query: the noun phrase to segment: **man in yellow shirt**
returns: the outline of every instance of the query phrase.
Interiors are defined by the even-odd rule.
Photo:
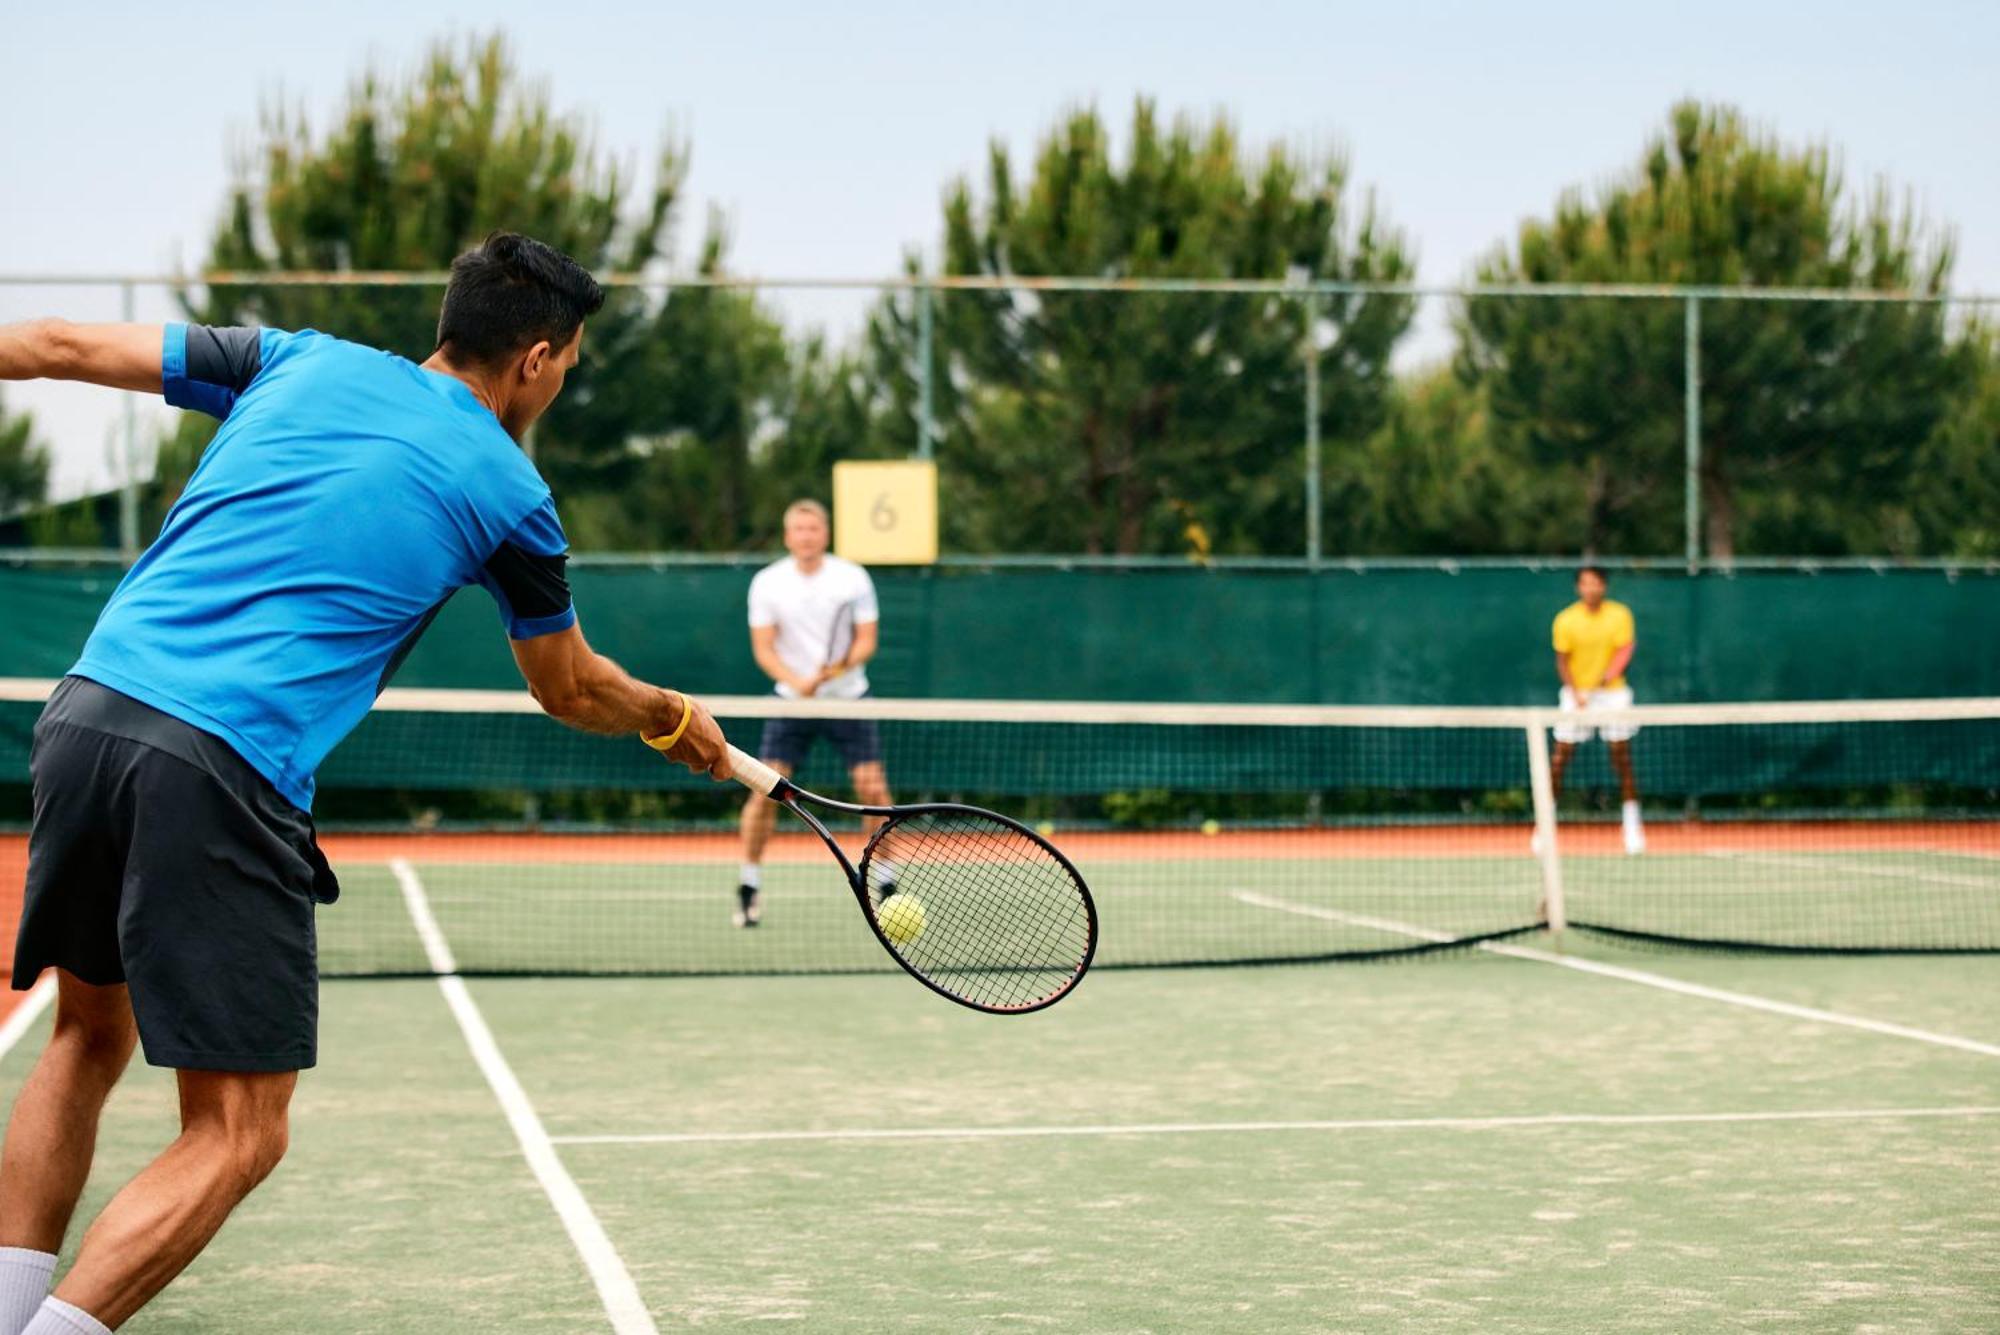
[[[1633,696],[1624,676],[1636,648],[1635,621],[1628,606],[1607,598],[1608,577],[1600,567],[1580,569],[1576,581],[1577,601],[1555,616],[1552,637],[1560,686],[1560,705],[1566,715],[1589,709],[1623,709],[1632,706]],[[1551,762],[1553,787],[1559,796],[1564,773],[1576,747],[1601,731],[1621,785],[1623,844],[1628,855],[1644,852],[1645,840],[1631,755],[1631,741],[1639,729],[1632,724],[1591,725],[1566,719],[1554,728],[1555,747]]]

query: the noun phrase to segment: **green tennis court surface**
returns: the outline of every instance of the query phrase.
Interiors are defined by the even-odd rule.
[[[658,1328],[790,1324],[809,1331],[1507,1329],[1992,1329],[2000,1310],[2000,958],[1771,958],[1620,951],[1599,946],[1584,956],[1651,978],[1584,973],[1531,958],[1470,952],[1422,964],[1105,972],[1052,1012],[1015,1022],[961,1013],[899,976],[474,980],[468,992]],[[434,980],[332,982],[325,988],[322,1065],[301,1083],[292,1155],[185,1276],[126,1328],[133,1331],[610,1330],[611,1322]],[[110,1107],[85,1215],[174,1132],[171,1085],[161,1072],[137,1071]],[[1965,1041],[1961,1046],[1758,1008],[1759,999]],[[0,1092],[11,1100],[47,1020],[0,1062]],[[440,924],[454,930],[453,878],[428,872]],[[776,904],[772,928],[813,906]],[[1735,999],[1663,989],[1690,983]]]

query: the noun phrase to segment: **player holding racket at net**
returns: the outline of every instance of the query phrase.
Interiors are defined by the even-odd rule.
[[[824,505],[804,498],[788,506],[782,519],[786,557],[762,569],[752,580],[747,601],[753,657],[783,698],[860,699],[869,692],[865,668],[879,645],[879,611],[873,583],[863,566],[829,553],[830,519]],[[768,720],[756,755],[787,779],[796,773],[816,742],[823,739],[841,755],[860,805],[883,807],[892,804],[877,723],[864,719],[778,718]],[[734,922],[739,927],[755,927],[762,919],[762,861],[778,814],[770,799],[755,793],[746,801],[741,820],[742,860]],[[879,898],[894,893],[895,864],[883,859],[871,869],[872,889]],[[881,821],[871,816],[863,824],[871,834]]]

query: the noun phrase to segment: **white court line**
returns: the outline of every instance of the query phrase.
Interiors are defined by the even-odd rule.
[[[888,1129],[874,1128],[798,1131],[576,1135],[553,1137],[557,1144],[574,1145],[764,1143],[827,1141],[950,1140],[1299,1132],[1356,1132],[1402,1130],[1482,1131],[1567,1126],[1631,1126],[2000,1117],[2000,1105],[1954,1107],[1804,1110],[1753,1112],[1627,1114],[1558,1114],[1507,1116],[1121,1124]]]
[[[4,1058],[18,1043],[55,998],[57,986],[56,975],[52,971],[45,974],[24,996],[0,1026],[0,1058]]]
[[[420,878],[409,862],[397,858],[388,863],[399,884],[415,928],[440,987],[473,1056],[501,1106],[526,1159],[583,1260],[617,1335],[658,1335],[656,1327],[619,1255],[578,1187],[562,1164],[547,1132],[461,978],[452,952],[433,914]]]
[[[1497,942],[1480,942],[1475,948],[1494,954],[1548,964],[1750,1009],[1831,1024],[2000,1058],[2000,1045],[1838,1012],[1797,1005],[1756,995],[1712,988],[1653,973]],[[1242,902],[1274,910],[1394,932],[1419,940],[1442,943],[1457,939],[1451,935],[1416,926],[1281,900],[1247,891],[1234,891],[1231,896]]]
[[[1968,887],[1985,890],[2000,890],[2000,879],[1914,871],[1902,866],[1887,868],[1842,861],[1824,857],[1794,858],[1780,855],[1743,853],[1727,850],[1704,850],[1704,856],[1721,860],[1734,861],[1817,871],[1833,870],[1885,879],[1922,881],[1942,885]]]

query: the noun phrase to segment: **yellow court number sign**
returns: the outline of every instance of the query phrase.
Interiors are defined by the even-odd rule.
[[[938,551],[938,512],[936,466],[931,461],[901,460],[897,461],[842,461],[833,466],[834,547],[838,555],[865,565],[924,564],[935,562]]]

